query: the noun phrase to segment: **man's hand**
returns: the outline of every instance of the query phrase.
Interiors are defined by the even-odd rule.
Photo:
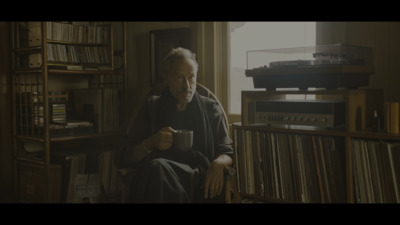
[[[225,165],[224,163],[219,160],[218,159],[218,158],[212,162],[209,167],[207,171],[204,186],[204,198],[208,198],[213,199],[216,195],[220,195],[223,189],[224,181],[224,176],[223,172]]]
[[[147,140],[146,144],[148,144],[148,148],[149,147],[153,149],[163,150],[167,150],[172,146],[173,138],[172,133],[177,131],[170,127],[164,127],[159,130],[159,131],[149,138]]]
[[[232,165],[232,159],[229,155],[222,154],[217,157],[214,161],[212,161],[207,171],[205,180],[204,185],[204,196],[206,199],[209,198],[213,198],[217,195],[220,195],[224,187],[224,168]]]

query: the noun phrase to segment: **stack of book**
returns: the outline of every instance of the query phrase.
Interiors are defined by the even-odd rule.
[[[66,102],[61,102],[57,103],[50,103],[51,121],[55,123],[66,123],[67,119],[66,106]]]
[[[30,126],[34,125],[37,126],[44,126],[44,113],[43,94],[36,92],[24,92],[17,95],[17,102],[21,103],[21,107],[17,109],[18,111],[18,115],[21,115],[21,119],[25,125]],[[66,91],[56,92],[53,91],[48,93],[49,105],[49,114],[51,117],[51,122],[66,122],[66,106],[68,99],[68,95]]]
[[[388,133],[397,134],[399,133],[400,122],[400,112],[399,114],[400,108],[400,102],[385,102],[385,119],[386,117],[385,124],[386,128]]]
[[[57,149],[51,152],[51,161],[62,166],[62,194],[61,201],[68,203],[77,203],[82,201],[81,197],[95,197],[99,191],[104,190],[105,195],[110,196],[116,195],[120,189],[118,185],[117,178],[118,175],[116,166],[114,164],[114,149],[108,149],[100,151],[97,149],[92,149],[88,148],[86,152],[82,152],[82,149]],[[93,177],[90,181],[88,187],[88,181],[89,177]]]

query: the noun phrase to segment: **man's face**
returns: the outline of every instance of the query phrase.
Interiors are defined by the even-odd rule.
[[[178,102],[180,104],[185,104],[191,101],[194,94],[196,90],[196,81],[197,71],[196,71],[192,61],[184,59],[180,60],[174,62],[171,66],[170,72],[167,76],[167,83],[172,94]]]

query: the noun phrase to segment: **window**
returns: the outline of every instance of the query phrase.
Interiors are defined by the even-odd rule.
[[[246,55],[248,50],[254,50],[299,47],[316,45],[316,22],[229,22],[230,36],[230,88],[228,110],[229,114],[241,114],[241,90],[254,90],[252,78],[245,76],[245,70],[247,67],[247,62]]]

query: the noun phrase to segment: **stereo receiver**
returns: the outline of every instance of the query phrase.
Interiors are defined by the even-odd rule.
[[[329,100],[265,100],[263,101],[255,101],[253,107],[255,107],[254,114],[254,122],[272,125],[300,125],[315,126],[329,128],[333,128],[345,124],[345,104],[343,101]]]

